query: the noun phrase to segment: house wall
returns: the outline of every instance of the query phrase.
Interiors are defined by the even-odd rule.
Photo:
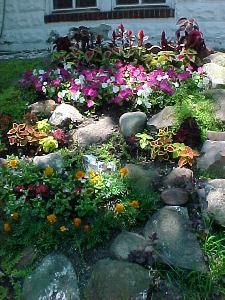
[[[45,49],[49,47],[46,40],[52,30],[58,31],[61,35],[65,35],[70,27],[85,25],[83,26],[94,27],[100,24],[109,24],[114,28],[120,24],[121,20],[117,19],[111,20],[72,22],[48,23],[44,24],[44,15],[49,13],[49,0],[6,0],[5,19],[2,37],[0,37],[0,50],[7,50],[11,51],[20,50]],[[225,0],[174,0],[173,5],[175,9],[175,17],[171,18],[123,19],[122,21],[125,25],[125,27],[131,29],[135,32],[143,28],[145,32],[150,38],[150,42],[156,42],[160,40],[162,30],[166,31],[167,37],[174,38],[174,33],[176,28],[175,24],[177,19],[181,17],[192,17],[196,18],[204,35],[205,40],[210,47],[225,48]],[[3,0],[0,0],[0,30],[2,22]],[[106,2],[111,0],[102,0],[102,10],[107,9]]]

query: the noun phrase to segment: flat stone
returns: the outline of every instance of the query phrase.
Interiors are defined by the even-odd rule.
[[[207,134],[207,139],[213,141],[225,141],[225,132],[224,132],[208,131]]]
[[[123,261],[119,261],[108,259],[104,259],[99,261],[98,261],[94,267],[90,280],[85,290],[85,299],[90,300],[118,300],[133,299],[140,293],[148,290],[149,284],[152,281],[149,275],[149,271],[140,266],[136,264]]]
[[[188,183],[192,182],[193,178],[193,173],[190,169],[186,168],[182,168],[176,167],[178,168],[174,168],[166,177],[163,182],[163,183],[165,186],[174,187],[181,187],[186,185],[186,183]]]
[[[146,169],[141,166],[133,164],[126,164],[125,166],[128,170],[128,177],[131,181],[132,183],[132,187],[138,192],[143,194],[147,194],[151,193],[154,182],[158,177],[159,175],[157,170],[152,167],[153,168],[150,168]]]
[[[206,272],[207,268],[204,259],[204,257],[199,244],[195,235],[191,231],[189,223],[189,219],[187,209],[183,207],[175,206],[166,206],[161,209],[151,217],[145,226],[144,231],[144,236],[147,238],[154,233],[156,233],[158,239],[154,247],[159,259],[165,263],[176,267],[198,271],[202,272]]]
[[[69,121],[74,123],[83,121],[84,118],[83,117],[77,109],[71,105],[63,103],[62,103],[56,108],[49,120],[49,123],[54,126],[58,126],[60,127],[64,126],[65,123]]]
[[[170,205],[172,205],[177,206],[186,204],[188,201],[188,193],[184,190],[180,188],[172,188],[164,190],[161,194],[161,198],[165,204]]]
[[[225,90],[223,89],[209,89],[205,94],[212,97],[215,103],[215,118],[224,123],[225,121]]]
[[[38,267],[27,277],[25,279],[23,287],[22,295],[22,299],[26,300],[49,299],[56,299],[65,300],[69,299],[74,300],[80,300],[77,281],[77,277],[74,269],[71,263],[65,256],[58,254],[53,254],[45,257]]]
[[[131,251],[138,250],[144,250],[147,244],[147,240],[142,236],[138,234],[130,232],[125,231],[125,232],[120,233],[113,241],[110,248],[111,253],[118,259],[127,260],[129,255]]]
[[[207,73],[208,77],[211,79],[212,83],[212,87],[215,88],[224,88],[225,86],[225,67],[219,65],[214,63],[208,63],[204,65],[203,66],[203,71]]]
[[[79,144],[77,145],[83,148],[87,147],[93,144],[100,144],[104,142],[111,137],[114,131],[114,127],[115,125],[111,118],[109,117],[105,117],[94,123],[80,128],[72,134],[72,139],[74,144]]]
[[[175,125],[176,121],[175,112],[175,110],[173,106],[167,106],[161,111],[152,117],[147,121],[147,126],[150,130],[153,126],[154,127],[158,129],[165,127],[169,127]]]
[[[58,172],[61,173],[63,169],[64,165],[63,159],[62,155],[58,152],[54,152],[56,153],[51,153],[46,155],[40,156],[35,156],[33,159],[33,163],[37,166],[42,169],[44,169],[49,166],[51,167]]]
[[[126,137],[128,137],[136,134],[141,132],[145,129],[147,121],[147,117],[145,113],[141,112],[127,112],[129,113],[125,113],[120,117],[119,122],[121,133]]]
[[[40,114],[48,117],[52,115],[57,106],[56,102],[53,100],[44,100],[46,101],[42,101],[36,102],[32,104],[28,107],[28,111],[37,115],[41,115]]]
[[[213,220],[217,223],[225,227],[225,179],[214,179],[212,180],[208,180],[205,187],[207,207],[205,209],[205,213],[206,211]]]

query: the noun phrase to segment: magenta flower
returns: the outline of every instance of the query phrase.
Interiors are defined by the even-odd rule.
[[[65,138],[65,134],[62,129],[58,128],[59,129],[56,129],[53,133],[54,138],[58,140],[59,141],[63,141]]]
[[[186,71],[183,72],[179,74],[177,75],[179,76],[177,76],[180,81],[184,80],[185,79],[190,78],[190,72]]]
[[[52,83],[54,87],[59,87],[61,83],[61,81],[57,79],[55,80],[53,80]]]
[[[160,82],[160,85],[159,86],[161,89],[169,94],[171,94],[171,95],[175,93],[175,89],[174,91],[172,88],[168,83],[164,82]]]
[[[98,92],[92,88],[87,86],[83,88],[83,92],[85,96],[96,97],[98,97]]]
[[[87,106],[88,108],[92,108],[94,105],[95,104],[93,100],[88,100],[87,102]]]

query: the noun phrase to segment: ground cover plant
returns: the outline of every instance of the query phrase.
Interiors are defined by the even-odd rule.
[[[112,41],[106,44],[101,36],[94,37],[87,28],[72,28],[68,37],[55,37],[51,63],[47,65],[41,60],[24,62],[20,61],[0,63],[0,68],[6,73],[6,79],[0,82],[0,107],[1,111],[0,148],[0,237],[3,245],[0,250],[0,299],[21,299],[21,289],[24,277],[31,272],[41,258],[53,251],[63,251],[67,254],[77,252],[85,262],[85,255],[92,252],[95,247],[101,247],[122,230],[136,230],[147,222],[149,216],[156,212],[163,206],[159,193],[162,189],[162,176],[170,169],[176,166],[196,169],[196,158],[200,156],[200,150],[208,130],[223,130],[223,124],[215,118],[213,100],[204,92],[211,87],[211,81],[202,68],[202,59],[207,51],[202,35],[195,20],[183,18],[178,21],[177,43],[168,42],[163,31],[160,46],[154,46],[147,42],[148,38],[142,29],[136,34],[121,25],[112,32]],[[199,203],[195,203],[197,184],[183,186],[191,196],[189,212],[194,215],[191,226],[201,245],[209,269],[207,273],[183,270],[157,261],[153,250],[146,251],[140,250],[131,252],[128,260],[146,267],[154,278],[148,292],[149,300],[156,289],[160,290],[162,281],[169,281],[180,287],[182,299],[212,299],[225,294],[224,283],[224,269],[225,263],[223,230],[202,215]],[[144,111],[149,118],[162,110],[165,106],[173,106],[176,118],[174,125],[157,129],[148,128],[143,131],[125,138],[117,132],[107,141],[100,145],[93,145],[86,148],[79,147],[76,143],[71,146],[70,135],[72,130],[79,130],[79,124],[71,122],[60,125],[54,125],[43,115],[26,112],[27,105],[36,102],[43,103],[48,99],[55,100],[56,104],[70,103],[86,116],[88,121],[92,118],[100,118],[101,114],[106,112],[115,118],[114,112],[121,114],[128,111]],[[43,169],[32,163],[32,158],[37,155],[44,156],[50,153],[59,153],[63,158],[63,169],[47,165]],[[130,176],[131,172],[127,163],[143,163],[145,167],[140,175],[131,180]],[[84,157],[94,155],[100,162],[91,169],[86,167]],[[139,188],[139,177],[145,177],[152,181],[150,192],[144,192],[144,187],[148,186],[148,182]],[[161,170],[157,180],[153,180],[153,172],[147,174],[149,163]],[[28,264],[23,264],[23,250],[31,249],[31,258]],[[157,243],[158,237],[155,233],[149,237],[150,245]],[[13,65],[15,72],[9,71]]]

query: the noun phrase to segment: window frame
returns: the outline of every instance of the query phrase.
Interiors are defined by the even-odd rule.
[[[157,3],[142,3],[142,0],[136,0],[140,3],[134,4],[122,4],[118,5],[117,2],[117,0],[114,0],[114,9],[119,8],[130,8],[145,7],[158,6],[163,6],[161,5],[167,6],[171,6],[173,0],[166,0],[165,2]]]
[[[68,8],[59,8],[55,9],[54,7],[53,0],[51,1],[52,9],[51,8],[52,12],[60,12],[64,11],[79,10],[79,11],[81,10],[85,10],[89,9],[87,10],[95,9],[99,8],[99,0],[96,0],[96,6],[92,7],[94,6],[89,7],[91,6],[83,7],[76,7],[76,0],[72,0],[72,7]]]

